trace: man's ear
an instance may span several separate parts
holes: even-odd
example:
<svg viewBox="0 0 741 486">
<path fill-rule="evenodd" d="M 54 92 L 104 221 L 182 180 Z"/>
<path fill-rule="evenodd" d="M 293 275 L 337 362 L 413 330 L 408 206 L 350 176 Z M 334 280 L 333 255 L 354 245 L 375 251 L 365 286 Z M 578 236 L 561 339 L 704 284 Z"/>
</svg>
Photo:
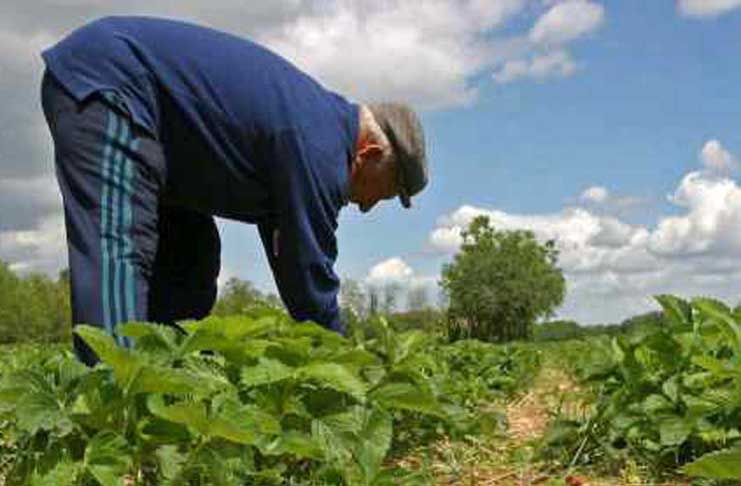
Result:
<svg viewBox="0 0 741 486">
<path fill-rule="evenodd" d="M 374 143 L 367 143 L 359 148 L 358 153 L 359 158 L 364 161 L 380 161 L 383 157 L 383 151 L 382 147 L 378 144 Z"/>
<path fill-rule="evenodd" d="M 359 144 L 351 165 L 351 173 L 354 174 L 367 164 L 370 162 L 379 162 L 383 157 L 383 150 L 380 145 L 367 139 L 363 139 Z"/>
</svg>

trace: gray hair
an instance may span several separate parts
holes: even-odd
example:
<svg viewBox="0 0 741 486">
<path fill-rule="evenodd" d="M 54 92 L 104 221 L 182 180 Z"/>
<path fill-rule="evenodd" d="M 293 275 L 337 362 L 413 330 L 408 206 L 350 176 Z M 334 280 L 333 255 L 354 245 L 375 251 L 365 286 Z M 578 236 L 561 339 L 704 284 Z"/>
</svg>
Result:
<svg viewBox="0 0 741 486">
<path fill-rule="evenodd" d="M 376 120 L 374 115 L 367 105 L 360 105 L 360 124 L 361 132 L 365 132 L 369 134 L 373 140 L 380 145 L 383 152 L 383 160 L 388 162 L 393 152 L 393 150 L 390 142 L 386 134 L 382 129 Z"/>
</svg>

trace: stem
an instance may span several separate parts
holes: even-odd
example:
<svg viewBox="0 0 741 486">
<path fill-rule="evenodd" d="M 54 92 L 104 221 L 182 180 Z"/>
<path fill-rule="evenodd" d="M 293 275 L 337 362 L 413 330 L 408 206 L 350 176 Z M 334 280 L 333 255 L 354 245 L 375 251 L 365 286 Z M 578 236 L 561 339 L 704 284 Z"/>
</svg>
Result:
<svg viewBox="0 0 741 486">
<path fill-rule="evenodd" d="M 572 470 L 584 449 L 588 440 L 592 435 L 592 429 L 594 422 L 595 415 L 591 415 L 588 419 L 586 425 L 585 436 L 580 445 L 575 455 L 570 462 L 567 472 L 570 474 Z M 602 401 L 605 390 L 604 384 L 600 388 L 597 399 L 597 403 L 600 403 Z M 602 412 L 598 409 L 596 412 L 596 418 L 599 420 Z M 599 439 L 597 442 L 599 443 Z"/>
<path fill-rule="evenodd" d="M 586 430 L 585 432 L 585 436 L 570 463 L 568 468 L 567 473 L 571 473 L 571 471 L 575 465 L 579 458 L 591 434 L 590 430 L 592 426 L 592 417 L 590 416 L 587 422 Z"/>
</svg>

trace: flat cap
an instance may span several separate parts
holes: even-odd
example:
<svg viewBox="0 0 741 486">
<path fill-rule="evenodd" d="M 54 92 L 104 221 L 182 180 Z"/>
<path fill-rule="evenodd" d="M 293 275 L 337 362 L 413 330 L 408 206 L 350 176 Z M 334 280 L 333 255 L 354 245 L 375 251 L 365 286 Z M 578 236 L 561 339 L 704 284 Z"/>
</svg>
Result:
<svg viewBox="0 0 741 486">
<path fill-rule="evenodd" d="M 385 133 L 392 147 L 399 172 L 400 200 L 405 209 L 411 207 L 411 197 L 424 189 L 429 181 L 428 167 L 426 157 L 424 134 L 421 124 L 416 114 L 408 105 L 400 103 L 377 103 L 367 105 L 379 126 Z"/>
</svg>

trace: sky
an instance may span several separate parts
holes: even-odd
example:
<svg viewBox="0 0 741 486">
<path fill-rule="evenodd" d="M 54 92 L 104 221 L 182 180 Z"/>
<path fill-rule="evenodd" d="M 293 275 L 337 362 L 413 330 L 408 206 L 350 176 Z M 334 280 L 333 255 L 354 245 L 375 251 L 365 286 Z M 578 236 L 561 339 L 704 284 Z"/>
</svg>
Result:
<svg viewBox="0 0 741 486">
<path fill-rule="evenodd" d="M 192 21 L 254 39 L 286 57 L 328 87 L 355 101 L 404 100 L 419 109 L 426 135 L 431 182 L 408 211 L 392 200 L 363 215 L 353 207 L 343 209 L 339 223 L 337 274 L 372 286 L 397 283 L 403 289 L 422 287 L 435 294 L 442 264 L 450 261 L 460 245 L 460 232 L 476 215 L 487 214 L 497 229 L 531 229 L 542 242 L 554 238 L 560 251 L 559 264 L 567 280 L 567 296 L 556 316 L 589 324 L 618 321 L 657 308 L 653 295 L 714 296 L 736 304 L 741 296 L 741 0 L 423 0 L 276 0 L 269 2 L 226 0 L 197 1 L 133 0 L 126 3 L 103 0 L 3 0 L 0 13 L 0 256 L 16 271 L 54 274 L 67 265 L 60 195 L 54 178 L 51 140 L 40 109 L 39 86 L 44 67 L 38 53 L 87 21 L 110 14 L 156 15 Z M 222 283 L 232 276 L 249 280 L 265 291 L 276 291 L 253 226 L 219 220 L 222 243 Z"/>
</svg>

